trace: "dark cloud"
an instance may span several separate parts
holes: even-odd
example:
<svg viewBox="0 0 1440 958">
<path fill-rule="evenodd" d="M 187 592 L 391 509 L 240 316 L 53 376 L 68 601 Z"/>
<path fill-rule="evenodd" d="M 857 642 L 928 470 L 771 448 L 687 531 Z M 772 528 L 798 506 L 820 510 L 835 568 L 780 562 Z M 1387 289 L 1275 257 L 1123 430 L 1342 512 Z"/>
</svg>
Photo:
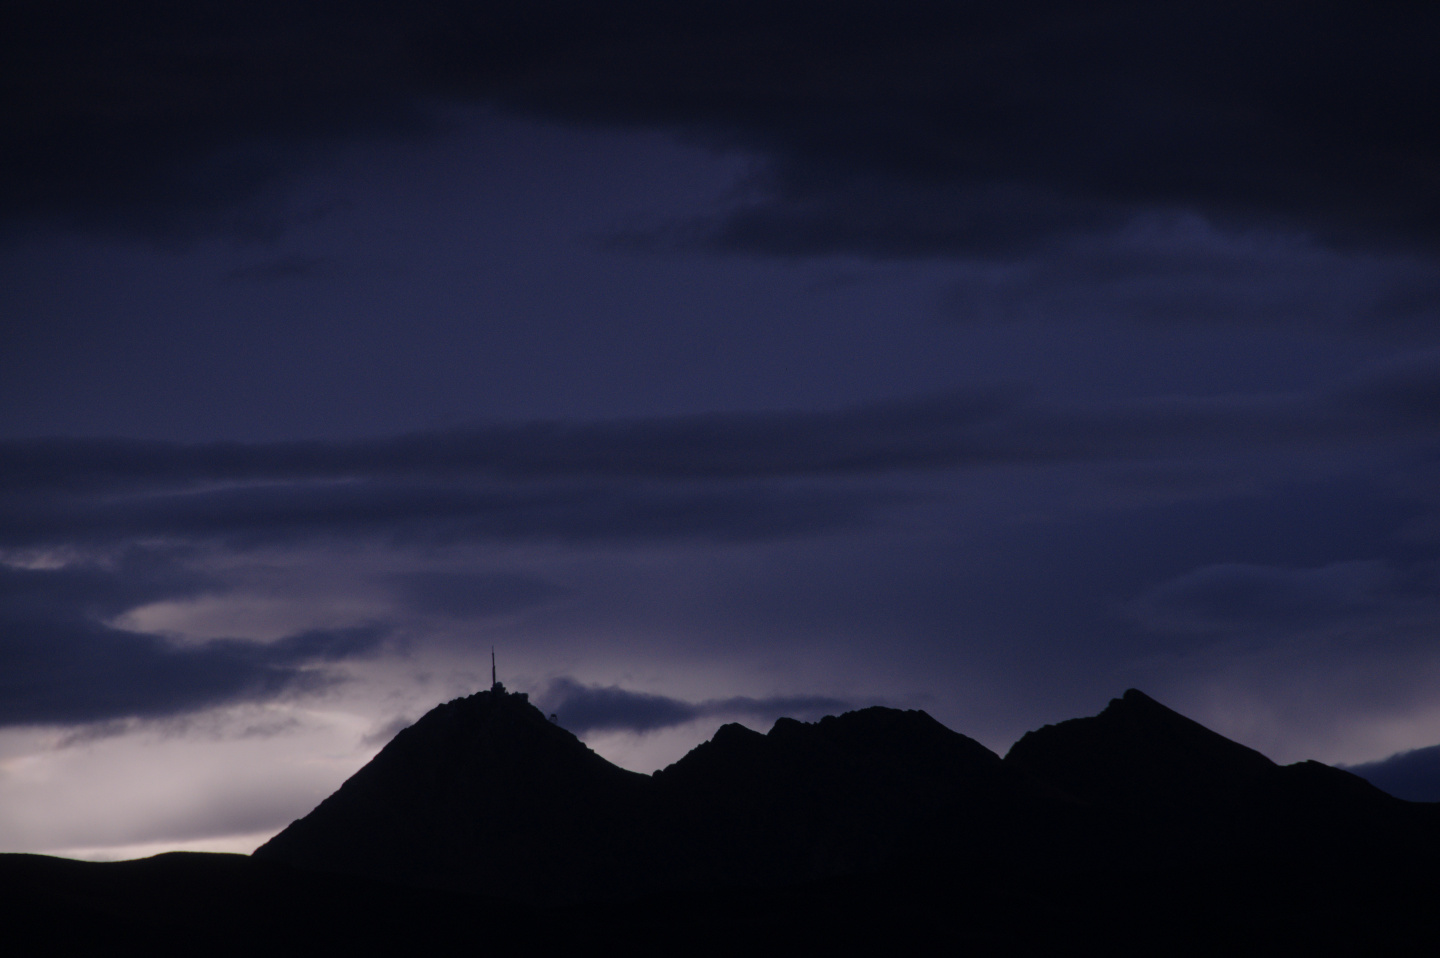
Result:
<svg viewBox="0 0 1440 958">
<path fill-rule="evenodd" d="M 857 527 L 884 508 L 916 498 L 891 481 L 901 474 L 993 465 L 1166 461 L 1248 451 L 1342 450 L 1388 442 L 1426 443 L 1433 437 L 1440 382 L 1440 362 L 1432 356 L 1353 377 L 1335 389 L 1304 395 L 1157 398 L 1103 403 L 1045 404 L 1001 391 L 963 392 L 819 412 L 717 414 L 586 423 L 549 422 L 488 426 L 367 441 L 200 445 L 116 440 L 21 440 L 0 444 L 0 545 L 25 546 L 156 537 L 172 540 L 222 539 L 239 545 L 359 535 L 413 543 L 538 539 L 584 542 L 688 538 L 721 542 L 783 538 Z"/>
<path fill-rule="evenodd" d="M 292 666 L 320 662 L 335 662 L 377 653 L 388 634 L 388 629 L 382 626 L 369 625 L 340 629 L 314 629 L 290 635 L 261 645 L 253 642 L 238 643 L 238 648 L 256 655 L 268 666 Z"/>
<path fill-rule="evenodd" d="M 1396 797 L 1411 801 L 1440 802 L 1440 744 L 1399 753 L 1378 761 L 1343 767 Z"/>
<path fill-rule="evenodd" d="M 267 700 L 289 692 L 313 690 L 335 680 L 332 674 L 308 666 L 374 653 L 384 639 L 383 629 L 358 629 L 303 633 L 268 644 L 237 640 L 217 640 L 191 646 L 177 644 L 161 637 L 114 628 L 83 620 L 58 618 L 53 620 L 9 619 L 0 624 L 0 725 L 77 724 L 127 717 L 160 718 L 234 702 Z"/>
<path fill-rule="evenodd" d="M 541 700 L 546 711 L 556 714 L 561 725 L 578 734 L 594 731 L 609 731 L 622 730 L 642 733 L 680 725 L 699 718 L 703 713 L 698 705 L 669 697 L 629 691 L 618 687 L 587 687 L 568 679 L 558 679 L 551 683 Z"/>
<path fill-rule="evenodd" d="M 512 614 L 550 602 L 567 594 L 568 590 L 550 581 L 536 577 L 512 573 L 421 572 L 399 575 L 392 578 L 398 597 L 409 608 L 428 613 L 436 613 L 460 619 L 478 618 Z"/>
<path fill-rule="evenodd" d="M 668 129 L 717 146 L 747 150 L 771 161 L 766 189 L 712 231 L 722 245 L 790 254 L 850 250 L 885 256 L 1015 249 L 1114 223 L 1141 209 L 1192 209 L 1224 219 L 1290 224 L 1346 241 L 1409 239 L 1432 245 L 1440 228 L 1440 136 L 1428 119 L 1440 110 L 1434 47 L 1440 16 L 1431 5 L 1300 4 L 1292 0 L 1151 4 L 746 2 L 678 7 L 668 2 L 364 2 L 339 9 L 317 3 L 116 3 L 75 1 L 10 5 L 3 35 L 6 159 L 0 170 L 0 210 L 11 217 L 48 216 L 155 231 L 200 227 L 310 162 L 328 141 L 428 129 L 423 103 L 433 100 L 481 102 L 568 122 Z"/>
<path fill-rule="evenodd" d="M 1406 428 L 1433 431 L 1440 427 L 1440 353 L 1431 352 L 1410 355 L 1353 376 L 1336 391 L 1336 402 L 1350 412 L 1368 418 L 1377 423 L 1385 422 Z"/>
<path fill-rule="evenodd" d="M 225 276 L 226 280 L 232 282 L 261 283 L 313 278 L 323 274 L 328 260 L 324 257 L 292 255 L 259 262 L 229 271 Z"/>
<path fill-rule="evenodd" d="M 267 643 L 227 639 L 189 644 L 105 624 L 116 616 L 143 603 L 191 596 L 213 589 L 213 583 L 168 559 L 133 549 L 119 561 L 107 565 L 79 564 L 53 569 L 29 569 L 0 565 L 0 725 L 89 723 L 128 718 L 158 718 L 237 701 L 260 700 L 325 684 L 334 677 L 314 666 L 376 653 L 389 633 L 380 626 L 301 632 Z"/>
<path fill-rule="evenodd" d="M 66 615 L 97 620 L 113 617 L 139 605 L 164 599 L 186 598 L 225 590 L 221 580 L 193 569 L 172 552 L 128 546 L 106 562 L 83 562 L 49 568 L 0 564 L 0 613 L 8 618 L 43 617 L 62 609 Z"/>
<path fill-rule="evenodd" d="M 814 476 L 841 477 L 986 464 L 1144 456 L 1219 440 L 1227 444 L 1403 435 L 1428 436 L 1440 404 L 1440 354 L 1430 353 L 1364 370 L 1330 390 L 1308 395 L 1161 397 L 1101 403 L 1043 404 L 1013 389 L 972 389 L 825 411 L 702 414 L 655 418 L 484 425 L 375 440 L 192 444 L 116 439 L 37 439 L 0 442 L 0 494 L 39 496 L 33 506 L 43 510 L 45 494 L 187 490 L 195 504 L 234 494 L 233 485 L 249 483 L 324 482 L 337 508 L 343 508 L 355 480 L 394 480 L 396 497 L 425 494 L 419 486 L 404 490 L 403 480 L 472 479 L 518 480 L 649 479 L 669 481 L 748 480 Z M 265 509 L 263 489 L 242 493 L 258 509 Z"/>
<path fill-rule="evenodd" d="M 899 180 L 874 174 L 838 176 L 827 170 L 818 172 L 793 161 L 791 167 L 752 185 L 748 199 L 723 215 L 670 225 L 630 239 L 638 246 L 697 246 L 732 252 L 755 252 L 784 257 L 842 254 L 858 251 L 881 259 L 943 256 L 1008 258 L 1040 251 L 1049 241 L 1119 229 L 1135 210 L 1061 195 L 1044 188 L 1011 182 L 960 184 Z"/>
<path fill-rule="evenodd" d="M 70 224 L 175 239 L 220 229 L 255 236 L 271 235 L 278 227 L 275 203 L 256 205 L 256 200 L 317 160 L 317 148 L 338 138 L 416 130 L 422 124 L 394 67 L 410 32 L 381 3 L 363 3 L 345 13 L 316 4 L 290 5 L 263 0 L 241 12 L 222 3 L 125 2 L 111 5 L 87 0 L 63 0 L 55 4 L 21 3 L 6 9 L 4 28 L 3 123 L 9 148 L 0 170 L 0 210 L 9 217 L 57 217 Z"/>
<path fill-rule="evenodd" d="M 1281 568 L 1239 563 L 1208 566 L 1151 588 L 1131 605 L 1133 610 L 1147 625 L 1164 629 L 1201 632 L 1264 629 L 1282 631 L 1338 623 L 1378 610 L 1393 592 L 1392 574 L 1378 562 L 1360 560 L 1307 569 Z"/>
<path fill-rule="evenodd" d="M 331 480 L 343 498 L 341 483 L 358 478 L 491 477 L 505 479 L 653 478 L 671 480 L 747 479 L 827 474 L 862 474 L 916 466 L 982 461 L 991 456 L 1018 405 L 1017 396 L 994 390 L 963 390 L 944 395 L 819 412 L 708 414 L 634 420 L 500 424 L 366 441 L 188 445 L 120 440 L 22 440 L 0 444 L 0 491 L 190 487 L 250 481 Z"/>
<path fill-rule="evenodd" d="M 685 724 L 704 717 L 721 716 L 746 716 L 771 719 L 783 716 L 807 716 L 841 712 L 854 708 L 851 704 L 835 698 L 815 696 L 783 696 L 763 698 L 735 697 L 693 703 L 665 696 L 629 691 L 616 686 L 603 687 L 582 685 L 567 677 L 553 681 L 540 699 L 545 710 L 556 714 L 560 724 L 578 734 L 609 731 L 626 731 L 640 734 Z"/>
<path fill-rule="evenodd" d="M 1047 320 L 1124 321 L 1143 324 L 1265 325 L 1409 334 L 1433 329 L 1440 314 L 1440 268 L 1425 258 L 1358 255 L 1260 231 L 1228 233 L 1194 216 L 1145 216 L 1110 234 L 1078 240 L 1006 262 L 983 260 L 958 265 L 959 276 L 944 306 L 963 322 L 1043 321 Z"/>
<path fill-rule="evenodd" d="M 741 541 L 815 534 L 853 527 L 864 522 L 877 510 L 907 497 L 885 491 L 756 487 L 705 489 L 652 489 L 616 485 L 519 488 L 383 482 L 257 484 L 221 490 L 104 498 L 16 498 L 0 518 L 0 543 L 27 547 L 58 542 L 102 543 L 151 538 L 180 541 L 221 540 L 237 548 L 313 539 L 375 537 L 396 544 L 442 544 L 481 540 L 640 541 L 683 538 L 710 541 Z"/>
</svg>

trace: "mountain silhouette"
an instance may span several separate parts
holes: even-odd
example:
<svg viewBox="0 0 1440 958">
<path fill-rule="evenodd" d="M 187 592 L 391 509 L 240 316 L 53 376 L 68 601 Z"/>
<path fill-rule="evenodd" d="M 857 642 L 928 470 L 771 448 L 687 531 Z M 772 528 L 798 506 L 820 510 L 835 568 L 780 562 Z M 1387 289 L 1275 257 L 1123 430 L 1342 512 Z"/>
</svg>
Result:
<svg viewBox="0 0 1440 958">
<path fill-rule="evenodd" d="M 396 737 L 334 794 L 248 857 L 191 854 L 105 864 L 0 854 L 0 909 L 18 953 L 55 954 L 104 949 L 124 954 L 425 953 L 488 945 L 556 953 L 618 950 L 630 955 L 962 950 L 1005 955 L 1102 950 L 1107 954 L 1430 954 L 1439 937 L 1440 806 L 1396 800 L 1349 773 L 1309 761 L 1283 767 L 1131 689 L 1092 717 L 1047 726 L 1023 736 L 1003 758 L 920 712 L 873 707 L 808 723 L 782 718 L 766 735 L 733 724 L 652 777 L 618 769 L 498 682 L 493 689 L 438 706 Z"/>
<path fill-rule="evenodd" d="M 541 901 L 603 890 L 633 892 L 643 849 L 635 839 L 646 823 L 650 778 L 610 764 L 531 705 L 525 695 L 508 693 L 498 684 L 494 689 L 442 704 L 402 731 L 372 760 L 306 816 L 257 849 L 255 856 L 300 867 L 382 878 L 435 887 L 501 891 L 511 898 Z"/>
<path fill-rule="evenodd" d="M 1130 689 L 1095 716 L 1074 719 L 1026 733 L 1006 755 L 1005 762 L 1083 802 L 1133 810 L 1149 806 L 1233 804 L 1256 784 L 1269 779 L 1277 765 L 1260 753 L 1224 737 L 1158 703 L 1138 690 Z"/>
<path fill-rule="evenodd" d="M 658 891 L 679 882 L 695 886 L 774 885 L 849 873 L 899 860 L 963 851 L 972 856 L 1001 856 L 1020 840 L 1044 800 L 985 746 L 942 725 L 923 712 L 874 707 L 809 724 L 781 718 L 767 735 L 731 723 L 670 767 L 647 777 L 612 766 L 519 695 L 497 688 L 441 705 L 398 735 L 368 764 L 311 812 L 255 851 L 257 857 L 296 866 L 544 902 L 611 897 Z"/>
<path fill-rule="evenodd" d="M 444 704 L 404 731 L 321 805 L 256 851 L 256 857 L 299 867 L 492 895 L 538 904 L 634 897 L 673 888 L 776 887 L 921 862 L 986 871 L 1020 860 L 1046 862 L 1050 868 L 1206 866 L 1283 857 L 1386 855 L 1408 861 L 1440 846 L 1436 809 L 1396 800 L 1351 774 L 1313 762 L 1282 766 L 1131 689 L 1096 716 L 1064 722 L 1026 734 L 1004 758 L 919 711 L 869 708 L 808 723 L 781 718 L 766 735 L 732 723 L 669 767 L 647 777 L 612 766 L 518 695 L 496 688 Z"/>
<path fill-rule="evenodd" d="M 781 718 L 766 736 L 739 725 L 724 725 L 713 738 L 654 776 L 656 808 L 662 809 L 666 847 L 683 851 L 668 869 L 684 880 L 708 883 L 781 883 L 849 873 L 894 861 L 944 853 L 968 858 L 1000 856 L 1022 838 L 1022 829 L 1036 800 L 1024 783 L 1005 768 L 999 757 L 976 741 L 946 728 L 926 713 L 874 707 L 811 723 Z"/>
<path fill-rule="evenodd" d="M 1351 773 L 1312 761 L 1280 766 L 1260 753 L 1230 740 L 1131 688 L 1096 716 L 1069 720 L 1027 733 L 1008 751 L 1005 764 L 1071 799 L 1110 816 L 1111 850 L 1118 855 L 1145 861 L 1174 860 L 1178 857 L 1210 859 L 1309 854 L 1322 849 L 1325 854 L 1372 852 L 1382 848 L 1399 853 L 1414 852 L 1417 841 L 1433 848 L 1436 809 L 1399 801 Z"/>
</svg>

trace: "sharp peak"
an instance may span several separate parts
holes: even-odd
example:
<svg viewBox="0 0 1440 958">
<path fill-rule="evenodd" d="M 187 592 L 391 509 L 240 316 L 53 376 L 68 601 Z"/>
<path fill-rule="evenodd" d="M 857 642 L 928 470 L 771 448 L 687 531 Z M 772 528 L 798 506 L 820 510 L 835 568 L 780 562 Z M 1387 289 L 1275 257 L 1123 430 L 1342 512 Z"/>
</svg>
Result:
<svg viewBox="0 0 1440 958">
<path fill-rule="evenodd" d="M 1152 722 L 1158 721 L 1181 725 L 1204 731 L 1212 735 L 1221 735 L 1195 719 L 1162 703 L 1137 689 L 1127 689 L 1120 697 L 1111 700 L 1096 718 L 1117 717 L 1132 719 L 1140 719 Z"/>
<path fill-rule="evenodd" d="M 1101 712 L 1092 716 L 1071 719 L 1027 733 L 1011 747 L 1010 754 L 1031 754 L 1038 748 L 1054 747 L 1061 742 L 1074 742 L 1077 735 L 1118 741 L 1140 735 L 1135 741 L 1154 740 L 1156 736 L 1216 754 L 1224 754 L 1255 765 L 1274 766 L 1273 761 L 1258 751 L 1234 740 L 1163 704 L 1137 689 L 1131 688 L 1109 702 Z"/>
<path fill-rule="evenodd" d="M 1100 712 L 1089 718 L 1106 719 L 1124 718 L 1129 719 L 1142 719 L 1178 722 L 1190 725 L 1200 724 L 1182 713 L 1166 705 L 1138 689 L 1130 688 L 1117 698 L 1112 698 Z M 1070 721 L 1086 721 L 1084 717 Z"/>
<path fill-rule="evenodd" d="M 1102 710 L 1092 715 L 1076 717 L 1045 725 L 1025 733 L 1017 744 L 1038 738 L 1044 738 L 1062 732 L 1122 726 L 1155 725 L 1199 730 L 1218 737 L 1216 733 L 1181 713 L 1165 705 L 1138 689 L 1130 688 L 1117 698 L 1112 698 Z"/>
<path fill-rule="evenodd" d="M 1168 713 L 1179 715 L 1175 710 L 1171 709 L 1145 693 L 1135 688 L 1129 688 L 1121 696 L 1111 699 L 1107 705 L 1105 711 L 1113 709 L 1128 710 L 1142 709 L 1159 710 Z"/>
</svg>

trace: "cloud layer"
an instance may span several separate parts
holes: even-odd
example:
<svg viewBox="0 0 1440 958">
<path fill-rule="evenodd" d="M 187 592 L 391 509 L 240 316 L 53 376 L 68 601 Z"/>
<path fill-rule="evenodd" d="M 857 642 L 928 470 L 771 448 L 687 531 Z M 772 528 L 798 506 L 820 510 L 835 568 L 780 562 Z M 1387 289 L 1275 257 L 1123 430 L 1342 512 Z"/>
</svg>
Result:
<svg viewBox="0 0 1440 958">
<path fill-rule="evenodd" d="M 566 677 L 553 681 L 539 698 L 544 709 L 555 714 L 559 723 L 576 734 L 621 731 L 642 734 L 682 725 L 704 718 L 721 716 L 772 719 L 782 716 L 805 717 L 839 713 L 854 708 L 851 704 L 837 698 L 820 696 L 735 697 L 707 700 L 696 703 L 665 696 L 631 691 L 617 686 L 587 686 Z"/>
<path fill-rule="evenodd" d="M 998 252 L 1115 225 L 1140 208 L 1192 209 L 1222 218 L 1291 224 L 1344 241 L 1435 242 L 1440 226 L 1440 143 L 1428 118 L 1439 112 L 1433 48 L 1438 14 L 1424 3 L 1383 8 L 1286 2 L 1169 4 L 1163 14 L 1140 3 L 819 3 L 813 0 L 678 7 L 656 0 L 595 4 L 568 2 L 370 2 L 341 11 L 321 4 L 260 2 L 238 12 L 220 4 L 69 2 L 15 6 L 5 24 L 7 158 L 0 170 L 0 213 L 10 217 L 56 216 L 90 225 L 170 234 L 219 227 L 264 231 L 266 217 L 242 205 L 323 155 L 326 143 L 369 136 L 421 135 L 434 128 L 431 101 L 470 101 L 570 122 L 663 129 L 767 159 L 750 201 L 699 231 L 714 245 L 784 254 L 857 251 L 879 256 Z"/>
<path fill-rule="evenodd" d="M 82 564 L 53 569 L 26 569 L 0 564 L 0 726 L 48 724 L 70 725 L 128 718 L 163 718 L 241 701 L 261 701 L 297 691 L 315 691 L 335 678 L 323 665 L 379 652 L 389 632 L 381 626 L 298 632 L 267 643 L 225 638 L 196 644 L 106 625 L 115 615 L 148 601 L 194 595 L 217 586 L 184 567 L 134 549 L 111 568 Z"/>
<path fill-rule="evenodd" d="M 882 509 L 914 497 L 889 481 L 898 476 L 988 466 L 1196 460 L 1221 452 L 1232 455 L 1423 444 L 1440 422 L 1440 367 L 1431 355 L 1373 371 L 1312 395 L 1145 399 L 1099 404 L 1046 404 L 1001 391 L 960 393 L 852 407 L 832 412 L 719 414 L 607 422 L 553 422 L 487 426 L 366 441 L 205 445 L 117 440 L 28 440 L 0 443 L 0 546 L 29 547 L 153 537 L 252 544 L 357 535 L 411 543 L 507 540 L 614 541 L 676 538 L 739 541 L 811 535 L 866 524 Z"/>
<path fill-rule="evenodd" d="M 0 544 L 12 558 L 0 571 L 4 591 L 5 723 L 92 721 L 134 715 L 161 715 L 318 687 L 333 677 L 322 665 L 378 652 L 389 626 L 330 632 L 303 631 L 266 644 L 220 639 L 192 645 L 115 626 L 119 615 L 144 604 L 201 595 L 225 586 L 182 558 L 184 549 L 244 550 L 361 541 L 406 550 L 547 543 L 576 548 L 805 542 L 819 536 L 881 529 L 897 509 L 949 509 L 947 484 L 969 471 L 1003 467 L 1074 480 L 1073 468 L 1207 469 L 1219 457 L 1248 465 L 1210 487 L 1158 479 L 1133 504 L 1248 494 L 1256 478 L 1299 457 L 1311 482 L 1318 463 L 1334 477 L 1403 476 L 1425 460 L 1440 417 L 1440 369 L 1432 355 L 1373 369 L 1310 393 L 1057 404 L 1005 390 L 970 391 L 816 412 L 716 414 L 603 421 L 484 425 L 377 440 L 202 444 L 92 440 L 26 440 L 0 444 Z M 1328 625 L 1393 623 L 1431 621 L 1423 546 L 1408 555 L 1341 554 L 1308 565 L 1224 560 L 1176 569 L 1123 600 L 1132 622 L 1168 634 L 1284 635 Z M 544 572 L 432 571 L 388 572 L 381 585 L 395 608 L 461 623 L 497 620 L 549 607 L 571 588 Z M 552 690 L 579 729 L 660 728 L 714 714 L 762 714 L 780 702 L 686 703 L 576 687 Z M 71 555 L 57 568 L 25 567 L 26 556 Z"/>
<path fill-rule="evenodd" d="M 1316 569 L 1289 569 L 1237 563 L 1208 566 L 1156 586 L 1137 599 L 1132 607 L 1148 625 L 1177 631 L 1222 632 L 1264 629 L 1282 632 L 1339 623 L 1379 610 L 1393 595 L 1392 575 L 1378 562 L 1366 561 L 1334 564 Z"/>
<path fill-rule="evenodd" d="M 1409 801 L 1426 802 L 1440 802 L 1440 745 L 1401 752 L 1379 761 L 1347 766 L 1348 770 L 1395 796 Z"/>
</svg>

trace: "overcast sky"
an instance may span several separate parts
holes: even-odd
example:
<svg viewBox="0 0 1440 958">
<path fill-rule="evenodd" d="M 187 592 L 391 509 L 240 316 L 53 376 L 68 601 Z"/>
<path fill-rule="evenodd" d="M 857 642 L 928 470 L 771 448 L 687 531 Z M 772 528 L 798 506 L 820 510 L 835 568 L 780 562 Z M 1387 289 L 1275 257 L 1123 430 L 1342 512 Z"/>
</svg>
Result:
<svg viewBox="0 0 1440 958">
<path fill-rule="evenodd" d="M 248 851 L 334 789 L 397 730 L 436 703 L 487 687 L 493 645 L 502 677 L 611 759 L 645 772 L 668 763 L 728 720 L 755 726 L 875 704 L 921 709 L 1002 753 L 1026 729 L 1094 711 L 1132 685 L 1280 761 L 1360 762 L 1440 742 L 1440 16 L 1435 4 L 819 2 L 95 2 L 11 3 L 0 32 L 0 850 L 114 857 L 181 847 Z"/>
</svg>

